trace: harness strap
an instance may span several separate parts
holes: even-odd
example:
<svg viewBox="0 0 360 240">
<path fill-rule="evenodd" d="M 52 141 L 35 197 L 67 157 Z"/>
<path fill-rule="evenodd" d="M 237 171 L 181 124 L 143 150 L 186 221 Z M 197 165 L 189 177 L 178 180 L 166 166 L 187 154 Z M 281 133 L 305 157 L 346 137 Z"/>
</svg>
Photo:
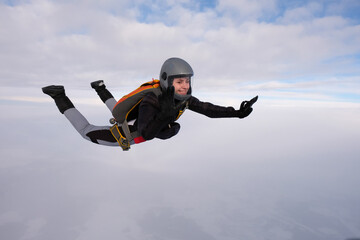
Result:
<svg viewBox="0 0 360 240">
<path fill-rule="evenodd" d="M 127 121 L 125 120 L 121 125 L 121 127 L 128 142 L 129 140 L 129 142 L 133 141 L 134 138 L 131 132 L 130 131 L 129 126 Z"/>
<path fill-rule="evenodd" d="M 110 130 L 112 134 L 119 144 L 121 148 L 125 151 L 129 150 L 130 149 L 130 145 L 134 143 L 140 143 L 146 141 L 139 133 L 138 131 L 131 132 L 127 120 L 129 114 L 142 100 L 142 99 L 136 103 L 127 113 L 123 122 L 119 124 L 115 119 L 115 118 L 110 119 L 110 124 L 114 124 L 110 129 Z M 179 111 L 178 116 L 176 117 L 176 121 L 181 116 L 188 107 L 189 103 L 190 102 L 186 101 L 185 106 L 180 110 Z M 122 131 L 122 133 L 120 130 L 119 128 L 120 126 Z M 125 138 L 122 134 L 123 131 L 124 136 L 125 134 Z"/>
<path fill-rule="evenodd" d="M 110 129 L 110 130 L 112 134 L 119 144 L 121 148 L 125 151 L 129 150 L 130 148 L 130 144 L 128 140 L 123 136 L 122 135 L 120 129 L 119 129 L 117 124 L 114 124 Z"/>
<path fill-rule="evenodd" d="M 176 116 L 176 120 L 178 120 L 188 107 L 189 103 L 190 102 L 186 101 L 185 106 L 182 110 L 180 110 L 177 117 Z"/>
</svg>

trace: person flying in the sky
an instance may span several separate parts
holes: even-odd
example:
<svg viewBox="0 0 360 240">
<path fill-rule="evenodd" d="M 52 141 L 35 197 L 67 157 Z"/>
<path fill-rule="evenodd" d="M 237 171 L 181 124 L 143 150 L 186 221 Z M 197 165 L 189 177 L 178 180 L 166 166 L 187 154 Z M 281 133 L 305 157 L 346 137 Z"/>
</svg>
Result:
<svg viewBox="0 0 360 240">
<path fill-rule="evenodd" d="M 129 125 L 128 128 L 131 133 L 137 132 L 136 137 L 122 137 L 124 139 L 128 138 L 129 145 L 146 141 L 154 138 L 167 139 L 173 137 L 180 131 L 180 125 L 176 121 L 186 109 L 205 115 L 211 118 L 245 118 L 253 111 L 252 104 L 256 102 L 257 96 L 249 101 L 243 101 L 238 110 L 231 107 L 218 106 L 211 103 L 201 101 L 192 95 L 191 79 L 194 74 L 190 65 L 182 59 L 178 58 L 171 58 L 166 60 L 162 66 L 160 73 L 160 80 L 153 80 L 153 91 L 146 93 L 139 104 L 134 117 L 135 121 L 133 125 Z M 51 85 L 46 87 L 42 88 L 43 92 L 53 98 L 59 110 L 71 123 L 80 134 L 84 138 L 98 144 L 112 146 L 119 146 L 119 141 L 111 130 L 111 126 L 97 126 L 90 124 L 84 116 L 76 109 L 71 101 L 65 94 L 65 90 L 63 86 L 55 85 Z M 105 85 L 103 80 L 99 80 L 91 83 L 91 87 L 95 89 L 101 99 L 113 113 L 115 119 L 119 108 L 122 107 L 108 90 Z M 119 133 L 123 136 L 130 136 L 123 132 L 124 128 L 120 128 Z"/>
</svg>

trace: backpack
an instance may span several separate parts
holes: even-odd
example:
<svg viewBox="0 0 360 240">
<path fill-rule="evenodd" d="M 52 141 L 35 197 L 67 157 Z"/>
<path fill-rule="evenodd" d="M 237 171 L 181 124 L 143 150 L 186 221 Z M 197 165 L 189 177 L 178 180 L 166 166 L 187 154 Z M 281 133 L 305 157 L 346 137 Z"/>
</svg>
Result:
<svg viewBox="0 0 360 240">
<path fill-rule="evenodd" d="M 137 131 L 131 132 L 129 128 L 128 122 L 137 118 L 140 104 L 147 93 L 153 92 L 157 96 L 161 95 L 160 81 L 155 79 L 145 83 L 130 93 L 124 96 L 117 102 L 112 111 L 113 118 L 109 120 L 113 125 L 110 129 L 112 134 L 118 142 L 122 149 L 126 151 L 130 149 L 130 144 L 143 142 L 144 140 Z M 120 131 L 119 126 L 121 129 Z"/>
</svg>

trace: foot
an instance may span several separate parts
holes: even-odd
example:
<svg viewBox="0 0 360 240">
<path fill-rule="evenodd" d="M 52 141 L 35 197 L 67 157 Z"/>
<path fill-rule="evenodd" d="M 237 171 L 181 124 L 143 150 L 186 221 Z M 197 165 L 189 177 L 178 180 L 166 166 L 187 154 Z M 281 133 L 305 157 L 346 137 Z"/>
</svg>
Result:
<svg viewBox="0 0 360 240">
<path fill-rule="evenodd" d="M 96 80 L 98 81 L 91 82 L 91 86 L 97 93 L 103 102 L 105 103 L 108 99 L 113 98 L 112 94 L 107 90 L 103 80 Z"/>
<path fill-rule="evenodd" d="M 103 80 L 96 80 L 98 81 L 91 82 L 91 87 L 97 91 L 103 89 L 105 89 L 105 85 Z"/>
<path fill-rule="evenodd" d="M 43 87 L 42 89 L 43 93 L 44 93 L 52 97 L 52 98 L 56 97 L 65 96 L 65 90 L 63 86 L 59 85 L 49 85 L 51 86 Z"/>
</svg>

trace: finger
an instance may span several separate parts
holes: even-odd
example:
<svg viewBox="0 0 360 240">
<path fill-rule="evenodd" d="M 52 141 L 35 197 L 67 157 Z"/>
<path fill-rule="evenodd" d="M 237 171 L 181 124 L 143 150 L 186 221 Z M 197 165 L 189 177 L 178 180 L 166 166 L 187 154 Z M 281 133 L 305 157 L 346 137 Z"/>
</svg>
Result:
<svg viewBox="0 0 360 240">
<path fill-rule="evenodd" d="M 171 87 L 168 87 L 165 92 L 164 94 L 165 96 L 165 98 L 168 102 L 172 97 L 172 91 Z"/>
<path fill-rule="evenodd" d="M 249 105 L 250 107 L 258 100 L 258 96 L 257 96 L 253 98 L 249 101 Z"/>
<path fill-rule="evenodd" d="M 175 91 L 175 90 L 174 86 L 171 86 L 169 89 L 170 93 L 170 95 L 173 99 Z"/>
</svg>

